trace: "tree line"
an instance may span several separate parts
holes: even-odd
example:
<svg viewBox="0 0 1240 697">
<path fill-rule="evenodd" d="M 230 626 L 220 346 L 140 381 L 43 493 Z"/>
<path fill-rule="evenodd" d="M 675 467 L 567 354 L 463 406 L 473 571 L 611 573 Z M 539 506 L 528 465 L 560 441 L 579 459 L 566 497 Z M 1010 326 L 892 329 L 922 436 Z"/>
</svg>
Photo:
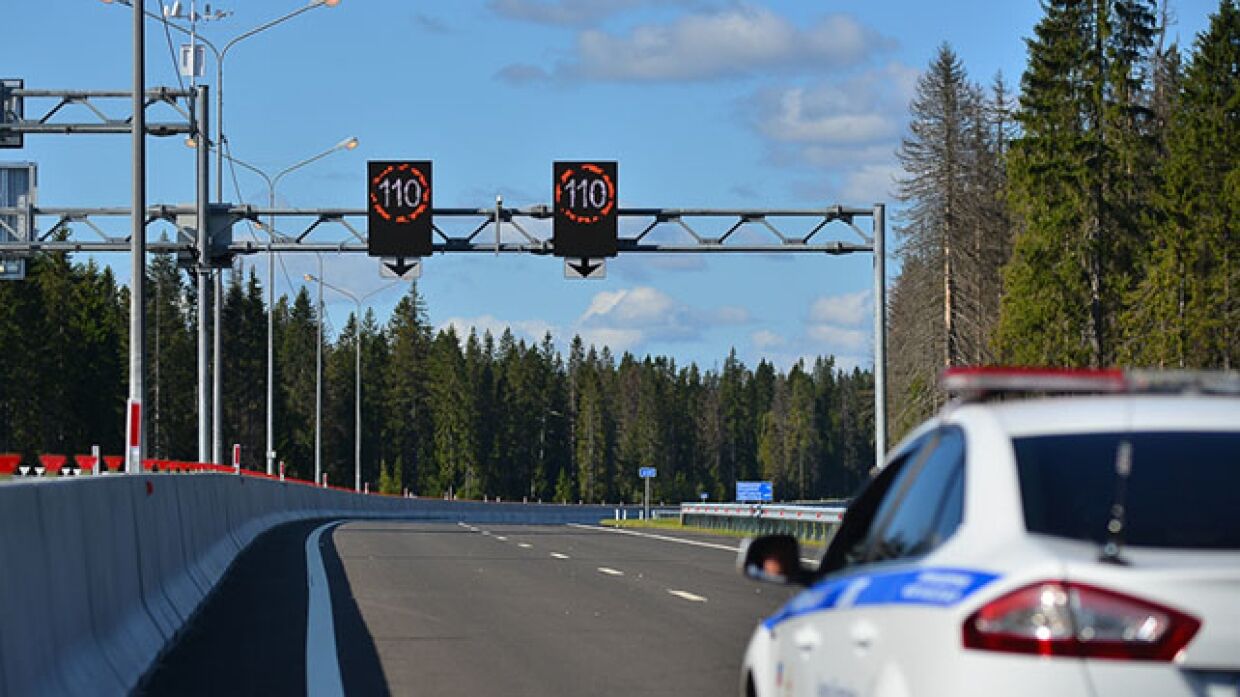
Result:
<svg viewBox="0 0 1240 697">
<path fill-rule="evenodd" d="M 1000 75 L 985 87 L 973 82 L 951 46 L 942 45 L 917 84 L 908 134 L 897 152 L 903 171 L 898 183 L 903 210 L 899 222 L 901 272 L 890 293 L 893 429 L 903 433 L 943 402 L 934 378 L 944 367 L 969 363 L 1091 367 L 1123 365 L 1168 368 L 1234 369 L 1240 365 L 1240 246 L 1235 235 L 1240 214 L 1240 17 L 1235 0 L 1222 0 L 1188 51 L 1169 40 L 1174 14 L 1165 0 L 1042 0 L 1043 15 L 1027 42 L 1028 62 L 1015 95 Z"/>
<path fill-rule="evenodd" d="M 322 463 L 330 483 L 351 486 L 354 472 L 355 355 L 361 347 L 361 469 L 363 481 L 388 493 L 538 501 L 632 502 L 641 498 L 640 466 L 658 468 L 652 489 L 656 500 L 732 500 L 736 481 L 770 479 L 780 500 L 851 495 L 873 464 L 873 378 L 869 371 L 839 369 L 829 357 L 781 371 L 765 360 L 750 369 L 732 351 L 716 371 L 678 365 L 672 358 L 613 354 L 573 338 L 564 356 L 549 334 L 536 344 L 504 334 L 433 330 L 425 302 L 413 284 L 383 325 L 370 310 L 361 317 L 351 314 L 338 332 L 323 331 Z M 128 290 L 94 262 L 75 264 L 66 254 L 39 254 L 29 259 L 26 281 L 0 284 L 0 441 L 0 450 L 27 454 L 88 452 L 97 443 L 108 453 L 121 453 L 127 380 Z M 188 276 L 171 255 L 153 255 L 148 270 L 146 414 L 149 458 L 192 460 L 197 458 L 197 296 Z M 253 271 L 232 274 L 223 298 L 223 433 L 226 444 L 240 443 L 244 468 L 265 469 L 267 308 L 263 288 Z M 280 297 L 274 306 L 275 448 L 289 476 L 311 479 L 315 460 L 316 351 L 322 318 L 305 286 L 293 297 Z"/>
</svg>

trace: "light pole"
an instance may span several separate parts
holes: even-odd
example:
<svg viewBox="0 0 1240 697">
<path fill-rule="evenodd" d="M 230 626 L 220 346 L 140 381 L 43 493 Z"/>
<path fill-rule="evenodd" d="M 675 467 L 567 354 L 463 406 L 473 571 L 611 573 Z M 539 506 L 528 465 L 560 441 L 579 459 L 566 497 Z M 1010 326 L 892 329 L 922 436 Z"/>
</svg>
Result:
<svg viewBox="0 0 1240 697">
<path fill-rule="evenodd" d="M 223 202 L 223 155 L 226 144 L 223 133 L 223 67 L 228 51 L 241 41 L 280 24 L 312 9 L 322 6 L 333 7 L 339 4 L 340 0 L 312 0 L 303 6 L 262 24 L 233 38 L 221 50 L 208 40 L 197 35 L 193 29 L 188 29 L 144 8 L 141 0 L 101 0 L 106 4 L 120 4 L 135 8 L 135 32 L 140 31 L 142 15 L 159 20 L 169 27 L 189 36 L 209 48 L 216 59 L 216 94 L 215 141 L 217 153 L 216 184 L 216 202 Z M 221 368 L 222 274 L 216 270 L 213 275 L 213 312 L 214 316 L 213 349 L 215 364 L 212 380 L 212 415 L 211 462 L 220 463 L 222 453 L 222 372 Z M 199 283 L 199 303 L 205 296 L 206 282 Z M 142 348 L 140 336 L 137 344 L 131 335 L 131 346 Z M 131 370 L 131 400 L 135 390 Z M 200 414 L 200 429 L 205 421 L 204 416 Z M 141 394 L 142 386 L 139 381 L 137 392 Z M 135 353 L 131 347 L 131 363 Z M 135 114 L 135 123 L 140 115 Z M 199 386 L 204 392 L 206 386 Z"/>
<path fill-rule="evenodd" d="M 274 472 L 274 342 L 275 276 L 274 254 L 272 246 L 277 236 L 274 214 L 270 214 L 267 227 L 268 237 L 268 286 L 267 379 L 267 428 L 266 451 L 266 473 L 271 476 Z M 268 184 L 269 208 L 274 210 L 276 202 L 276 189 L 280 180 L 286 175 L 305 166 L 313 163 L 339 150 L 351 150 L 357 147 L 359 141 L 355 136 L 343 140 L 326 150 L 283 169 L 273 177 L 268 175 L 262 170 L 230 155 L 224 154 L 225 159 L 260 176 Z"/>
<path fill-rule="evenodd" d="M 390 288 L 400 281 L 392 282 L 359 297 L 352 292 L 324 281 L 321 276 L 315 276 L 311 274 L 304 274 L 305 281 L 317 281 L 320 286 L 320 295 L 324 286 L 337 292 L 352 300 L 356 304 L 355 365 L 355 491 L 361 492 L 361 356 L 362 334 L 362 304 L 364 300 Z"/>
</svg>

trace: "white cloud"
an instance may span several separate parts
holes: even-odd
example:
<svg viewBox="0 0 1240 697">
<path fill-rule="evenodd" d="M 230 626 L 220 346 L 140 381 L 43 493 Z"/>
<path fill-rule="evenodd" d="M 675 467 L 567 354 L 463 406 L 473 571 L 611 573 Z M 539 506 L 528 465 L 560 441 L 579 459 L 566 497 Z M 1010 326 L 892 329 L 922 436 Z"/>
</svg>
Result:
<svg viewBox="0 0 1240 697">
<path fill-rule="evenodd" d="M 612 292 L 606 291 L 596 294 L 587 310 L 581 318 L 581 322 L 588 322 L 593 318 L 600 318 L 620 326 L 645 327 L 666 323 L 677 309 L 671 297 L 654 288 L 648 287 L 639 287 Z"/>
<path fill-rule="evenodd" d="M 638 349 L 649 342 L 689 342 L 701 340 L 705 333 L 717 327 L 743 325 L 752 321 L 751 313 L 744 307 L 728 306 L 706 309 L 691 307 L 652 287 L 640 286 L 634 288 L 600 292 L 595 295 L 587 309 L 576 322 L 576 330 L 585 340 L 608 345 L 616 352 Z"/>
<path fill-rule="evenodd" d="M 612 81 L 685 81 L 768 74 L 772 71 L 829 70 L 864 64 L 874 53 L 884 51 L 892 44 L 847 14 L 828 15 L 810 27 L 801 27 L 761 5 L 736 4 L 685 14 L 669 23 L 639 25 L 622 35 L 586 28 L 577 35 L 576 55 L 547 72 L 558 77 Z M 492 0 L 492 9 L 506 16 L 553 24 L 586 26 L 609 14 L 642 4 L 656 4 L 648 0 L 624 0 L 620 2 L 593 2 L 589 0 L 561 0 L 555 3 L 526 0 Z M 514 65 L 500 71 L 499 76 L 513 82 L 532 82 L 542 77 L 528 65 Z"/>
<path fill-rule="evenodd" d="M 582 329 L 578 334 L 586 346 L 607 347 L 616 355 L 635 349 L 645 342 L 646 338 L 644 332 L 634 329 L 598 328 Z"/>
<path fill-rule="evenodd" d="M 739 115 L 768 145 L 768 159 L 779 166 L 804 165 L 834 173 L 833 191 L 843 198 L 851 198 L 859 192 L 867 194 L 858 200 L 872 201 L 887 198 L 890 182 L 886 175 L 896 168 L 895 153 L 918 72 L 897 62 L 811 85 L 788 85 L 762 88 L 738 102 Z"/>
<path fill-rule="evenodd" d="M 825 324 L 810 326 L 807 331 L 808 337 L 811 341 L 822 345 L 823 349 L 817 352 L 821 355 L 839 353 L 841 349 L 852 352 L 858 351 L 868 347 L 871 341 L 871 335 L 868 331 Z"/>
<path fill-rule="evenodd" d="M 772 96 L 776 104 L 766 107 L 768 111 L 758 125 L 762 133 L 773 140 L 785 142 L 841 144 L 866 143 L 891 137 L 898 131 L 898 124 L 888 114 L 854 111 L 858 106 L 841 99 L 836 90 L 829 88 L 813 92 L 801 87 L 793 87 Z"/>
<path fill-rule="evenodd" d="M 784 346 L 788 342 L 782 336 L 771 331 L 763 329 L 751 334 L 751 340 L 756 349 L 763 350 L 767 350 Z"/>
<path fill-rule="evenodd" d="M 867 290 L 842 295 L 819 298 L 812 303 L 809 315 L 811 323 L 820 324 L 833 324 L 854 327 L 866 324 L 872 311 L 871 292 Z"/>
</svg>

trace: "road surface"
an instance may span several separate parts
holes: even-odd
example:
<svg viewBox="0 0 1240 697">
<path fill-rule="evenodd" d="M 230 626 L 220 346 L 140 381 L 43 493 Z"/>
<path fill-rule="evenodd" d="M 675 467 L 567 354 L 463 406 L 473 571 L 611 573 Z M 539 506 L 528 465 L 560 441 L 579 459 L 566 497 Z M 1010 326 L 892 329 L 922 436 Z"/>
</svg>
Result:
<svg viewBox="0 0 1240 697">
<path fill-rule="evenodd" d="M 736 540 L 701 535 L 628 533 L 593 527 L 362 521 L 326 527 L 318 544 L 330 592 L 331 632 L 312 629 L 311 646 L 332 646 L 345 694 L 442 695 L 735 695 L 742 652 L 754 625 L 793 595 L 791 590 L 744 581 L 734 570 Z M 169 651 L 143 686 L 145 694 L 307 694 L 307 537 L 325 522 L 286 525 L 262 537 L 242 556 L 186 632 Z M 309 693 L 321 691 L 323 681 L 316 678 Z M 321 676 L 324 661 L 312 661 Z"/>
</svg>

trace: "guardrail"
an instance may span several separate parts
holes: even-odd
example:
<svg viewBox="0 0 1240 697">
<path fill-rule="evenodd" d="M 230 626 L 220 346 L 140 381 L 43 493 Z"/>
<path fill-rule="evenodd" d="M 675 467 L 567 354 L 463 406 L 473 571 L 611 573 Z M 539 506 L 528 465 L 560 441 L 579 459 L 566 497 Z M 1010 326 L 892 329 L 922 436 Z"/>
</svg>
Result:
<svg viewBox="0 0 1240 697">
<path fill-rule="evenodd" d="M 721 503 L 682 503 L 680 511 L 680 517 L 682 525 L 737 532 L 753 535 L 776 534 L 781 533 L 793 535 L 806 542 L 827 543 L 837 530 L 846 508 L 838 506 Z"/>
</svg>

